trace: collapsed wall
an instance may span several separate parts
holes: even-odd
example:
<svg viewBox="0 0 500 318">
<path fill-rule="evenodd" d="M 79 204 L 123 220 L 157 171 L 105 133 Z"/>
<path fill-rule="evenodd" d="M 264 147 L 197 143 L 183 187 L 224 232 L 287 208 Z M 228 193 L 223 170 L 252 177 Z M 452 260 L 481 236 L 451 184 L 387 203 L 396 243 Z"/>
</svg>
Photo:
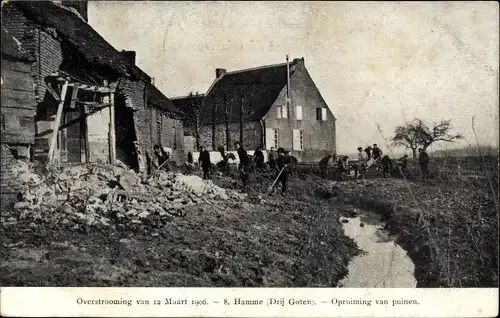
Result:
<svg viewBox="0 0 500 318">
<path fill-rule="evenodd" d="M 242 200 L 246 195 L 218 187 L 211 182 L 195 176 L 187 176 L 177 173 L 158 171 L 152 176 L 138 174 L 122 166 L 102 165 L 80 165 L 66 168 L 62 171 L 43 174 L 37 173 L 30 169 L 16 169 L 20 172 L 16 177 L 22 184 L 21 194 L 12 211 L 8 211 L 4 217 L 7 222 L 15 222 L 19 219 L 31 220 L 33 226 L 47 222 L 64 226 L 76 230 L 89 226 L 109 226 L 113 227 L 134 226 L 161 226 L 161 219 L 178 216 L 185 216 L 194 211 L 194 207 L 200 203 L 221 200 Z"/>
</svg>

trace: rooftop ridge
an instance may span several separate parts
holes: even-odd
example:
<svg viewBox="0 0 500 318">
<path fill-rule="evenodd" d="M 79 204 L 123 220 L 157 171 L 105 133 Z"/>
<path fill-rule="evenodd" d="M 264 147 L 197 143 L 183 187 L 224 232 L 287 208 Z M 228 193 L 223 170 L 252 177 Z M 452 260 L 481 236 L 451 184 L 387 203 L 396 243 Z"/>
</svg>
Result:
<svg viewBox="0 0 500 318">
<path fill-rule="evenodd" d="M 174 97 L 170 97 L 171 100 L 174 100 L 190 98 L 195 98 L 199 97 L 197 98 L 204 97 L 205 95 L 205 93 L 198 93 L 198 96 L 194 95 L 196 94 L 191 95 L 179 96 Z"/>
<path fill-rule="evenodd" d="M 223 76 L 227 75 L 236 74 L 244 72 L 259 70 L 269 68 L 286 66 L 287 65 L 286 61 L 285 63 L 280 63 L 272 64 L 256 67 L 238 70 L 226 72 Z M 297 63 L 292 61 L 288 63 L 291 65 L 295 65 Z"/>
</svg>

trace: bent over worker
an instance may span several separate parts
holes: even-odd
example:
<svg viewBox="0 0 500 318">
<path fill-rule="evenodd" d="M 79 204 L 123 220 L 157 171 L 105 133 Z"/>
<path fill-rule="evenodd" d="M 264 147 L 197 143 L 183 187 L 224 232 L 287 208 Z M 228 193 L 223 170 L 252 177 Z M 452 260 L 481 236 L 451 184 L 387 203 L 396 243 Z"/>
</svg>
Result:
<svg viewBox="0 0 500 318">
<path fill-rule="evenodd" d="M 329 160 L 333 157 L 332 154 L 328 154 L 328 155 L 322 158 L 319 162 L 320 173 L 322 178 L 326 178 L 328 173 L 328 168 Z"/>
<path fill-rule="evenodd" d="M 287 188 L 287 184 L 289 172 L 289 168 L 288 167 L 291 162 L 291 158 L 286 153 L 283 148 L 279 148 L 278 151 L 278 157 L 276 161 L 276 164 L 278 169 L 277 174 L 278 182 L 281 183 L 282 187 L 281 191 L 281 195 L 285 195 Z"/>
</svg>

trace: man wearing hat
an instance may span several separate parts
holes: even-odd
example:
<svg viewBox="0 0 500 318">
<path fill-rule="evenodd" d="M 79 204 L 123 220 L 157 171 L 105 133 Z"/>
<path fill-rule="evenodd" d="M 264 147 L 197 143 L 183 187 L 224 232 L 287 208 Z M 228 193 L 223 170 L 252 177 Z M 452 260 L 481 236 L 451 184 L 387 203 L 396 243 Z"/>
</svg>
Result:
<svg viewBox="0 0 500 318">
<path fill-rule="evenodd" d="M 278 182 L 282 184 L 282 187 L 281 194 L 284 195 L 287 189 L 287 183 L 289 171 L 288 170 L 288 165 L 289 165 L 291 161 L 290 156 L 288 156 L 283 148 L 279 148 L 277 152 L 278 153 L 278 157 L 276 161 L 276 164 L 278 168 L 278 172 L 277 179 L 278 177 Z"/>
</svg>

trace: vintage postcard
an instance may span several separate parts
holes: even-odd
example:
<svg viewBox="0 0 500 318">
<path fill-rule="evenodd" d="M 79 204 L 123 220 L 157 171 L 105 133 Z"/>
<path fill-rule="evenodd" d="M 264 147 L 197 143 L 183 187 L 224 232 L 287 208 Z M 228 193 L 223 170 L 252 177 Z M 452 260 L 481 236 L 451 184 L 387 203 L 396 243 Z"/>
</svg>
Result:
<svg viewBox="0 0 500 318">
<path fill-rule="evenodd" d="M 1 124 L 1 175 L 0 314 L 7 317 L 79 317 L 490 317 L 498 315 L 499 197 L 499 2 L 214 1 L 2 1 Z"/>
</svg>

